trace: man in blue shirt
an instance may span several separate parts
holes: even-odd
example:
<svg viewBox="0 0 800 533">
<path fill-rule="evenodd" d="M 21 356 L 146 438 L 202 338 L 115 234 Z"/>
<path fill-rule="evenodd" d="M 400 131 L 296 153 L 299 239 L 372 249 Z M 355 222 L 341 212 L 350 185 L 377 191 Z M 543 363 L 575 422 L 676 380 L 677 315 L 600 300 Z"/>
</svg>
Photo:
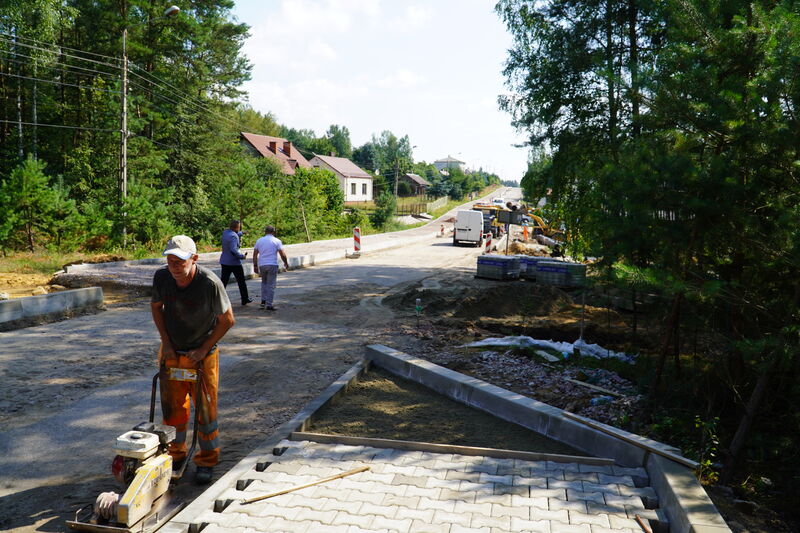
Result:
<svg viewBox="0 0 800 533">
<path fill-rule="evenodd" d="M 228 229 L 224 230 L 222 234 L 222 252 L 220 257 L 221 271 L 221 281 L 226 288 L 232 273 L 235 277 L 238 284 L 242 305 L 245 305 L 253 301 L 249 296 L 244 274 L 242 263 L 246 257 L 246 253 L 242 254 L 239 249 L 241 234 L 241 223 L 237 220 L 232 220 Z"/>
<path fill-rule="evenodd" d="M 275 237 L 275 228 L 271 225 L 265 227 L 265 235 L 257 240 L 254 246 L 253 263 L 255 272 L 260 273 L 262 281 L 261 286 L 261 302 L 260 309 L 265 309 L 271 311 L 276 311 L 273 301 L 277 278 L 278 268 L 277 257 L 279 254 L 287 271 L 289 267 L 287 257 L 283 249 L 281 241 Z"/>
</svg>

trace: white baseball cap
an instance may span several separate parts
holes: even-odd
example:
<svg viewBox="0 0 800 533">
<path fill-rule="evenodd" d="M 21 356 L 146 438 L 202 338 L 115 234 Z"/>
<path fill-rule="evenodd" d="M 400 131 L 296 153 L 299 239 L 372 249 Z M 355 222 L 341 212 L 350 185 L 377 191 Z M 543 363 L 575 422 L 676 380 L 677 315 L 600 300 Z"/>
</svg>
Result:
<svg viewBox="0 0 800 533">
<path fill-rule="evenodd" d="M 169 240 L 163 252 L 162 256 L 170 255 L 174 255 L 183 260 L 187 260 L 197 254 L 195 242 L 190 237 L 183 235 L 176 235 Z"/>
</svg>

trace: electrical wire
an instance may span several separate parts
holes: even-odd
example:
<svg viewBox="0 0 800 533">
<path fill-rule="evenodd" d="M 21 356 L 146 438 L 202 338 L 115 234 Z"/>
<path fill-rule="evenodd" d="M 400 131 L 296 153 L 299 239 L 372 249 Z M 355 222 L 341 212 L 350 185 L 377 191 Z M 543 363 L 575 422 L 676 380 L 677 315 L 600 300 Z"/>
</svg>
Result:
<svg viewBox="0 0 800 533">
<path fill-rule="evenodd" d="M 102 71 L 77 65 L 73 65 L 56 61 L 48 61 L 42 64 L 38 63 L 41 59 L 17 51 L 5 50 L 0 50 L 0 53 L 16 55 L 17 56 L 27 58 L 35 62 L 36 66 L 47 67 L 54 65 L 77 69 L 88 72 L 110 75 L 114 75 L 114 72 Z M 16 62 L 25 64 L 25 61 L 7 58 L 4 60 L 9 61 Z"/>
<path fill-rule="evenodd" d="M 48 80 L 40 78 L 11 74 L 0 72 L 0 76 L 12 77 L 52 84 L 69 86 L 102 92 L 118 94 L 121 91 L 117 90 L 114 90 L 98 88 L 79 84 L 73 84 L 65 82 Z"/>
<path fill-rule="evenodd" d="M 0 36 L 5 36 L 19 40 L 19 39 L 45 45 L 53 46 L 58 48 L 95 56 L 119 61 L 120 58 L 96 53 L 64 46 L 59 44 L 46 42 L 27 37 L 15 35 L 0 31 Z"/>
<path fill-rule="evenodd" d="M 84 69 L 99 75 L 93 75 L 88 73 L 72 71 L 73 70 L 62 70 L 57 64 L 68 69 L 74 68 L 83 69 L 79 67 L 65 64 L 56 63 L 49 65 L 37 65 L 35 69 L 48 69 L 54 71 L 54 76 L 59 76 L 62 74 L 71 74 L 79 76 L 90 76 L 96 79 L 100 79 L 115 83 L 115 84 L 119 82 L 119 76 L 110 78 L 107 76 L 113 76 L 112 74 L 91 69 Z M 28 65 L 29 61 L 7 58 L 3 58 L 2 61 L 26 65 Z"/>
<path fill-rule="evenodd" d="M 120 133 L 120 130 L 116 129 L 92 128 L 88 127 L 65 125 L 38 123 L 21 122 L 12 120 L 6 120 L 0 119 L 0 123 L 19 124 L 28 126 L 61 128 L 70 129 L 74 129 L 90 131 L 112 132 L 116 133 Z"/>
<path fill-rule="evenodd" d="M 13 41 L 7 38 L 0 36 L 0 42 L 5 41 L 11 43 L 15 46 L 21 46 L 27 48 L 34 49 L 51 53 L 55 53 L 53 50 L 23 43 Z M 111 63 L 104 62 L 63 53 L 59 54 L 65 57 L 69 57 L 83 61 L 94 63 L 115 68 L 120 68 L 119 65 L 109 64 Z"/>
</svg>

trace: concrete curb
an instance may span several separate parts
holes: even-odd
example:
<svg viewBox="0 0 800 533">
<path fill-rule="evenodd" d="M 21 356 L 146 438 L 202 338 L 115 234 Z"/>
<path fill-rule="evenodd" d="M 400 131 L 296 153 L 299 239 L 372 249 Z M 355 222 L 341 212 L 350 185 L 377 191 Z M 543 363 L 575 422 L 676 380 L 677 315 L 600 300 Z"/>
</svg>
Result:
<svg viewBox="0 0 800 533">
<path fill-rule="evenodd" d="M 451 398 L 532 430 L 596 456 L 613 458 L 623 466 L 645 467 L 670 524 L 670 531 L 676 533 L 730 533 L 729 529 L 691 470 L 673 461 L 565 417 L 562 410 L 453 371 L 382 345 L 371 345 L 366 348 L 369 361 L 401 377 L 415 381 Z M 667 452 L 681 454 L 678 449 L 604 424 L 605 430 Z"/>
<path fill-rule="evenodd" d="M 69 310 L 100 306 L 103 302 L 103 290 L 99 286 L 62 291 L 49 294 L 26 297 L 0 301 L 0 324 L 30 318 L 34 318 L 42 316 L 62 314 Z"/>
</svg>

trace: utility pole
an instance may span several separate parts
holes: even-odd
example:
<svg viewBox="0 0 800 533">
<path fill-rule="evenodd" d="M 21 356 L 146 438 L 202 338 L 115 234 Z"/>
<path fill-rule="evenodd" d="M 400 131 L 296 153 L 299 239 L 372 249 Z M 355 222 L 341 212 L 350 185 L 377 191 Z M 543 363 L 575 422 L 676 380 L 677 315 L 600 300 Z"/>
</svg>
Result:
<svg viewBox="0 0 800 533">
<path fill-rule="evenodd" d="M 120 132 L 119 181 L 119 189 L 120 197 L 119 199 L 122 225 L 123 248 L 127 247 L 126 215 L 125 208 L 125 203 L 127 196 L 127 96 L 128 75 L 127 36 L 127 27 L 123 28 L 122 43 L 122 53 L 123 51 L 122 66 L 121 103 Z"/>
</svg>

